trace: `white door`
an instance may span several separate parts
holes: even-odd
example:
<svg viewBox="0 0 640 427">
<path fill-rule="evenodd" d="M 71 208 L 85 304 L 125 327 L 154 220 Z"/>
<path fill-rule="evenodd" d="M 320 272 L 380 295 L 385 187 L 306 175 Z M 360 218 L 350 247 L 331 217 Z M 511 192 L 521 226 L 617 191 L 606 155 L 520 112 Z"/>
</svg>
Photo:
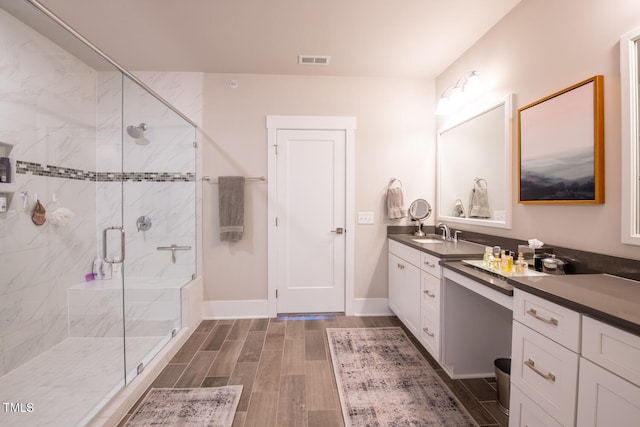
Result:
<svg viewBox="0 0 640 427">
<path fill-rule="evenodd" d="M 277 137 L 277 299 L 277 313 L 343 312 L 345 308 L 345 233 L 353 230 L 345 230 L 345 201 L 346 197 L 345 180 L 345 132 L 321 130 L 277 130 Z"/>
</svg>

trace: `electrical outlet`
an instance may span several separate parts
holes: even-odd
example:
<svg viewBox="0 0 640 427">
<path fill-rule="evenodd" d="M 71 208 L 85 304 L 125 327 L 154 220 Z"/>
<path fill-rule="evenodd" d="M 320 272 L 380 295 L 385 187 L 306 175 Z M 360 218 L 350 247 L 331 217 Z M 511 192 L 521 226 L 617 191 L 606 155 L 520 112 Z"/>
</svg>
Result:
<svg viewBox="0 0 640 427">
<path fill-rule="evenodd" d="M 358 215 L 358 224 L 373 224 L 374 222 L 374 213 L 372 212 L 359 212 Z"/>
</svg>

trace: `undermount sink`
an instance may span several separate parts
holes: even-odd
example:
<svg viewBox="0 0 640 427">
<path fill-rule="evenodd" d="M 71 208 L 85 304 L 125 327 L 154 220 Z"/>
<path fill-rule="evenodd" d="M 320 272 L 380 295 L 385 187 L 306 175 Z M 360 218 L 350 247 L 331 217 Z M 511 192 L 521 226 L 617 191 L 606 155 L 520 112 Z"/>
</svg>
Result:
<svg viewBox="0 0 640 427">
<path fill-rule="evenodd" d="M 427 238 L 418 238 L 416 239 L 412 239 L 412 241 L 423 244 L 430 244 L 445 243 L 445 241 L 441 239 Z"/>
</svg>

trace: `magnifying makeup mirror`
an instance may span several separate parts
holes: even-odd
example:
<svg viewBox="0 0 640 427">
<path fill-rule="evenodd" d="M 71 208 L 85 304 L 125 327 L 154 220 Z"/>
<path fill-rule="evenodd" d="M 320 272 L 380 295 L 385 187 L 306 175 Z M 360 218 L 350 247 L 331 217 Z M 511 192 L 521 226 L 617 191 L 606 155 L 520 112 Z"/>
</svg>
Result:
<svg viewBox="0 0 640 427">
<path fill-rule="evenodd" d="M 414 235 L 417 236 L 424 236 L 425 234 L 422 230 L 422 222 L 430 216 L 432 212 L 432 209 L 430 205 L 426 200 L 422 199 L 417 199 L 410 204 L 408 212 L 412 220 L 417 221 L 418 223 L 418 228 Z"/>
</svg>

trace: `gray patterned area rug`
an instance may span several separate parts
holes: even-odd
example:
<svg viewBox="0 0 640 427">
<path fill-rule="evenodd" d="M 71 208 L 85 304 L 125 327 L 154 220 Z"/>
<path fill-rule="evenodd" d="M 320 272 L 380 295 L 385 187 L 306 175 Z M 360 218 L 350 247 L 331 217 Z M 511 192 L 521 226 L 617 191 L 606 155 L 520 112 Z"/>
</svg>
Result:
<svg viewBox="0 0 640 427">
<path fill-rule="evenodd" d="M 384 328 L 327 328 L 327 335 L 346 427 L 383 426 L 478 426 L 475 422 L 436 373 L 409 340 L 401 328 L 397 327 Z"/>
<path fill-rule="evenodd" d="M 149 426 L 160 427 L 164 426 L 179 427 L 231 427 L 242 391 L 242 385 L 206 388 L 178 388 L 174 389 L 162 388 L 152 388 L 148 394 L 126 423 L 125 427 L 145 427 Z"/>
</svg>

